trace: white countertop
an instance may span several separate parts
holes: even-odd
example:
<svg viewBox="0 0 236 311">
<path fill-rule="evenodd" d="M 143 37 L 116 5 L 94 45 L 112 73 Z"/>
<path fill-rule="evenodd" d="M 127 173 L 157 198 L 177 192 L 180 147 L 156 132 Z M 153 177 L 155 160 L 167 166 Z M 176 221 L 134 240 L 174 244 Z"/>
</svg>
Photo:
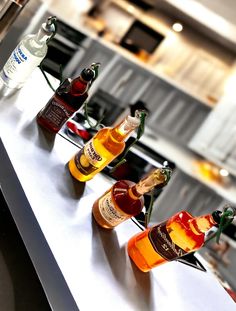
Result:
<svg viewBox="0 0 236 311">
<path fill-rule="evenodd" d="M 92 219 L 91 212 L 93 201 L 111 185 L 111 180 L 101 174 L 85 184 L 77 182 L 70 176 L 66 164 L 78 148 L 57 134 L 54 141 L 36 125 L 35 116 L 39 109 L 45 105 L 52 93 L 42 77 L 40 72 L 36 70 L 33 76 L 19 93 L 10 99 L 0 99 L 0 135 L 4 145 L 0 144 L 0 185 L 14 219 L 25 243 L 53 310 L 72 311 L 78 308 L 82 311 L 99 310 L 107 311 L 114 310 L 140 311 L 153 310 L 164 311 L 168 310 L 215 311 L 231 310 L 235 309 L 235 304 L 210 271 L 206 273 L 177 262 L 172 262 L 156 268 L 149 273 L 144 273 L 138 270 L 131 262 L 126 251 L 126 244 L 129 238 L 140 230 L 130 221 L 125 222 L 112 231 L 101 230 Z"/>
</svg>

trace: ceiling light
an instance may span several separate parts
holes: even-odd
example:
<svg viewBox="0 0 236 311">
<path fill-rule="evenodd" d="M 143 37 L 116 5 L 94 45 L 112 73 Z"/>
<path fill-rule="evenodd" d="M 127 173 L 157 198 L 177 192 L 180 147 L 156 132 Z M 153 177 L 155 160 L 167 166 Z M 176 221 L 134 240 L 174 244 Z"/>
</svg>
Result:
<svg viewBox="0 0 236 311">
<path fill-rule="evenodd" d="M 183 25 L 180 23 L 175 23 L 172 25 L 172 29 L 176 32 L 181 32 L 183 29 Z"/>
</svg>

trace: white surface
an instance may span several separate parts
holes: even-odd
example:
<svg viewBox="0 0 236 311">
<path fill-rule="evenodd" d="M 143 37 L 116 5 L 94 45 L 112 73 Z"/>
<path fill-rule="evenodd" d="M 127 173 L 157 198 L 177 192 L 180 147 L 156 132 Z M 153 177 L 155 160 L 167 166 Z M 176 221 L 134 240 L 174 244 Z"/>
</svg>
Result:
<svg viewBox="0 0 236 311">
<path fill-rule="evenodd" d="M 34 117 L 40 108 L 45 105 L 52 93 L 36 70 L 33 77 L 20 93 L 13 98 L 0 101 L 0 129 L 1 137 L 33 212 L 28 211 L 29 217 L 21 220 L 15 219 L 19 229 L 27 228 L 31 221 L 36 219 L 55 259 L 66 282 L 80 310 L 125 310 L 129 311 L 138 310 L 142 311 L 149 310 L 168 311 L 166 310 L 217 311 L 232 310 L 236 307 L 232 300 L 210 272 L 205 273 L 181 264 L 174 262 L 158 267 L 149 273 L 142 273 L 133 266 L 126 253 L 126 244 L 129 238 L 140 230 L 130 221 L 125 222 L 112 231 L 101 230 L 91 218 L 91 207 L 94 200 L 110 186 L 111 181 L 100 174 L 86 184 L 82 184 L 73 180 L 68 171 L 66 164 L 76 151 L 76 147 L 57 135 L 53 145 L 46 134 L 36 126 Z M 55 308 L 53 297 L 49 295 L 49 286 L 42 275 L 50 272 L 42 262 L 38 261 L 36 268 L 50 302 L 54 310 L 72 311 L 71 309 Z M 33 257 L 34 245 L 37 241 L 36 232 L 29 232 L 23 230 L 23 239 L 32 241 L 26 245 L 31 256 Z M 42 256 L 46 260 L 51 254 L 46 251 Z M 24 209 L 20 201 L 17 212 Z M 12 210 L 13 216 L 16 211 Z"/>
</svg>

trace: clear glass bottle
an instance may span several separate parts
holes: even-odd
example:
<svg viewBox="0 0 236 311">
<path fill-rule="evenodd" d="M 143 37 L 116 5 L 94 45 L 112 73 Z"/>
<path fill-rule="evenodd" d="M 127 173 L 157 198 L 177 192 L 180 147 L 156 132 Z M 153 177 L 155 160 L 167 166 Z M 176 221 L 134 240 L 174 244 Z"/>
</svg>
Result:
<svg viewBox="0 0 236 311">
<path fill-rule="evenodd" d="M 163 188 L 168 182 L 170 178 L 171 174 L 171 168 L 158 168 L 151 172 L 144 178 L 137 183 L 127 180 L 122 180 L 118 181 L 107 191 L 99 198 L 94 202 L 92 212 L 94 217 L 96 221 L 100 226 L 104 228 L 111 229 L 115 227 L 124 221 L 132 217 L 138 215 L 142 211 L 144 204 L 144 199 L 143 195 L 151 191 L 154 187 Z"/>
<path fill-rule="evenodd" d="M 139 126 L 140 122 L 140 111 L 136 111 L 135 115 L 134 117 L 128 116 L 123 120 L 116 126 L 112 128 L 107 127 L 102 129 L 98 131 L 92 139 L 86 143 L 84 147 L 69 161 L 69 168 L 70 172 L 74 178 L 82 182 L 84 182 L 91 179 L 106 166 L 115 159 L 118 155 L 122 153 L 125 147 L 125 141 L 135 129 Z"/>
<path fill-rule="evenodd" d="M 32 73 L 35 68 L 39 65 L 46 55 L 48 47 L 47 46 L 47 42 L 50 37 L 55 34 L 55 23 L 56 17 L 49 17 L 46 23 L 43 23 L 40 29 L 37 34 L 31 34 L 24 37 L 13 51 L 0 73 L 0 81 L 2 87 L 6 87 L 12 90 L 16 90 L 21 88 Z"/>
<path fill-rule="evenodd" d="M 37 115 L 37 123 L 47 130 L 51 132 L 57 133 L 68 119 L 82 106 L 88 96 L 88 91 L 95 76 L 95 72 L 93 69 L 93 63 L 90 67 L 83 69 L 79 76 L 71 81 L 70 79 L 67 79 L 61 84 L 47 104 Z"/>
<path fill-rule="evenodd" d="M 216 211 L 211 214 L 204 215 L 199 217 L 194 217 L 186 211 L 181 211 L 170 218 L 166 221 L 161 223 L 133 236 L 128 242 L 127 250 L 129 255 L 138 268 L 142 271 L 146 272 L 159 265 L 174 260 L 187 254 L 196 251 L 204 245 L 206 232 L 214 226 L 220 223 L 220 218 L 221 212 Z"/>
</svg>

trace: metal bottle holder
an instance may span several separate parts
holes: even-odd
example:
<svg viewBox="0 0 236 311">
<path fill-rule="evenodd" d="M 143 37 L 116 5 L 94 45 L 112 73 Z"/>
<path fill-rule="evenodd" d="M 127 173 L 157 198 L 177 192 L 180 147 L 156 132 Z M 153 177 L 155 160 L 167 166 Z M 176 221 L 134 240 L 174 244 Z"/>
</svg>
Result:
<svg viewBox="0 0 236 311">
<path fill-rule="evenodd" d="M 190 254 L 185 255 L 180 258 L 176 259 L 178 260 L 175 260 L 183 264 L 190 266 L 190 267 L 198 269 L 198 270 L 206 272 L 207 271 L 205 267 L 203 265 L 194 255 L 194 253 L 190 253 Z"/>
</svg>

